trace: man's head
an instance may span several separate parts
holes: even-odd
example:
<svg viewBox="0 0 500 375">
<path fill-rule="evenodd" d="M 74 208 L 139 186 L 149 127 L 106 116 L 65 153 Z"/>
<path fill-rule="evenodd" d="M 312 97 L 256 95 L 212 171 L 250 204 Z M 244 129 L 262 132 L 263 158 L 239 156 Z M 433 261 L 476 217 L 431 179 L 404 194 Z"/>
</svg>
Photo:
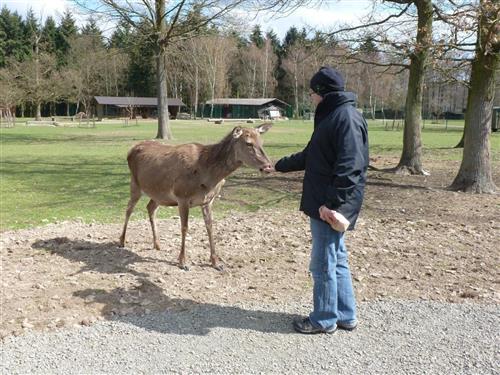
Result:
<svg viewBox="0 0 500 375">
<path fill-rule="evenodd" d="M 315 93 L 322 97 L 331 92 L 338 91 L 344 91 L 344 79 L 339 71 L 333 68 L 326 66 L 328 67 L 321 67 L 317 73 L 311 78 L 310 85 L 311 90 Z"/>
</svg>

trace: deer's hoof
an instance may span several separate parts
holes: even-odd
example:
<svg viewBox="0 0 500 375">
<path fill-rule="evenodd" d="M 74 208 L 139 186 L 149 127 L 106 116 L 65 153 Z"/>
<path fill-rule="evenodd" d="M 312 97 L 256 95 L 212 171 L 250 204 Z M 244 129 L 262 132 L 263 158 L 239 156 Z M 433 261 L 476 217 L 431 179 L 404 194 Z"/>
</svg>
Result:
<svg viewBox="0 0 500 375">
<path fill-rule="evenodd" d="M 215 270 L 220 271 L 220 272 L 224 271 L 224 265 L 220 264 L 219 265 L 215 265 L 213 266 Z"/>
<path fill-rule="evenodd" d="M 179 265 L 179 268 L 185 271 L 189 271 L 189 267 L 186 265 Z"/>
<path fill-rule="evenodd" d="M 160 250 L 160 246 L 159 243 L 154 243 L 154 249 L 159 251 Z"/>
</svg>

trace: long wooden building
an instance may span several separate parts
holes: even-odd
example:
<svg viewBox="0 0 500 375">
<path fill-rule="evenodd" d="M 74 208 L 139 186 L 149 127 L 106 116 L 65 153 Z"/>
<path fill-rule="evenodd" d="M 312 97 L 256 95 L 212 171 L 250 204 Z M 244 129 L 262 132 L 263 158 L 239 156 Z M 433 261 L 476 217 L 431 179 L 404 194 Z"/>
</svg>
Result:
<svg viewBox="0 0 500 375">
<path fill-rule="evenodd" d="M 138 116 L 145 118 L 157 116 L 158 99 L 155 97 L 122 97 L 100 96 L 95 96 L 94 98 L 97 111 L 97 116 L 100 121 L 104 117 L 127 117 L 134 118 Z M 175 119 L 180 111 L 181 107 L 185 106 L 181 99 L 175 98 L 168 98 L 167 100 L 169 113 L 171 118 Z"/>
<path fill-rule="evenodd" d="M 291 117 L 291 106 L 288 104 L 276 98 L 217 98 L 219 99 L 210 100 L 206 102 L 202 109 L 202 116 L 210 118 L 219 118 L 223 119 L 236 118 L 240 119 L 247 118 L 275 119 L 283 117 Z"/>
</svg>

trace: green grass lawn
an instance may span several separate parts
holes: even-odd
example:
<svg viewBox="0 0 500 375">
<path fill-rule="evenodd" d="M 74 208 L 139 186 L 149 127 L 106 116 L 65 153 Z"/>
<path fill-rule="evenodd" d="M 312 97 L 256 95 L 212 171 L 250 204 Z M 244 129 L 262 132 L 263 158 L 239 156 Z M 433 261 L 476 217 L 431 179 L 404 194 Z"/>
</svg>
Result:
<svg viewBox="0 0 500 375">
<path fill-rule="evenodd" d="M 138 141 L 153 138 L 156 134 L 156 122 L 145 121 L 136 126 L 125 126 L 121 123 L 97 123 L 97 128 L 29 127 L 19 125 L 14 128 L 1 128 L 0 230 L 29 227 L 63 220 L 79 218 L 87 222 L 122 222 L 129 193 L 129 173 L 126 161 L 126 155 L 129 148 Z M 215 215 L 223 215 L 233 210 L 256 210 L 263 206 L 280 208 L 297 206 L 298 193 L 261 186 L 261 178 L 258 172 L 243 167 L 229 178 L 222 199 L 216 203 Z M 312 129 L 312 121 L 288 121 L 277 123 L 264 135 L 266 152 L 274 160 L 299 150 L 307 143 Z M 444 124 L 427 124 L 423 132 L 424 156 L 440 160 L 460 160 L 462 151 L 451 149 L 461 138 L 461 127 L 459 122 L 444 132 Z M 229 123 L 218 125 L 204 121 L 179 121 L 171 121 L 175 143 L 191 142 L 210 143 L 217 142 L 236 125 Z M 370 122 L 370 146 L 372 155 L 400 156 L 402 140 L 402 130 L 386 130 L 382 122 Z M 500 134 L 493 134 L 492 139 L 492 156 L 497 162 L 500 158 Z M 133 219 L 146 218 L 145 206 L 148 199 L 143 198 L 134 213 Z M 162 208 L 159 217 L 169 217 L 177 214 L 176 208 Z M 194 209 L 191 214 L 199 216 L 199 209 Z"/>
</svg>

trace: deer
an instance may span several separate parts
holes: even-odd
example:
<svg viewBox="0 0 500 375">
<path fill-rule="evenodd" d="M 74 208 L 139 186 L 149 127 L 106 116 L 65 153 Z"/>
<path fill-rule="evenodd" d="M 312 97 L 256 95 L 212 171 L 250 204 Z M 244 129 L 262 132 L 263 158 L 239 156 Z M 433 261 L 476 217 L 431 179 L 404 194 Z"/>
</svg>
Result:
<svg viewBox="0 0 500 375">
<path fill-rule="evenodd" d="M 212 207 L 214 200 L 219 194 L 227 176 L 243 165 L 257 169 L 266 174 L 272 164 L 263 148 L 263 143 L 260 135 L 266 132 L 272 127 L 272 123 L 265 123 L 254 128 L 246 128 L 237 126 L 218 143 L 207 145 L 192 143 L 176 145 L 163 144 L 156 141 L 143 141 L 132 147 L 128 153 L 127 160 L 131 174 L 130 187 L 130 198 L 127 206 L 124 225 L 119 243 L 120 247 L 125 247 L 125 239 L 128 222 L 135 206 L 143 194 L 150 198 L 147 208 L 153 236 L 153 245 L 156 250 L 160 250 L 156 224 L 156 211 L 161 206 L 177 206 L 181 224 L 181 248 L 178 260 L 179 267 L 187 271 L 185 245 L 185 240 L 188 229 L 188 217 L 190 208 L 201 206 L 210 246 L 210 261 L 213 268 L 222 271 L 224 266 L 219 264 L 212 233 Z"/>
</svg>

